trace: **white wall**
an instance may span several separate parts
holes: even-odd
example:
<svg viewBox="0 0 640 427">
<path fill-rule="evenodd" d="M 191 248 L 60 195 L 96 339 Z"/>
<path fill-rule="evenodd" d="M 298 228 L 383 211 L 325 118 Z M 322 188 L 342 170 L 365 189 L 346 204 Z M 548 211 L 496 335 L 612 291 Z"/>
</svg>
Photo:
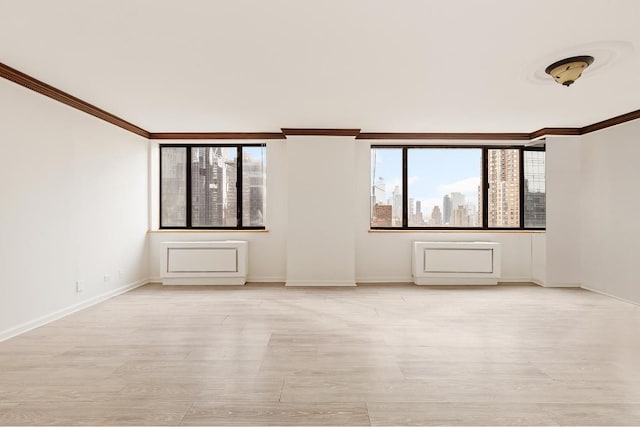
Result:
<svg viewBox="0 0 640 427">
<path fill-rule="evenodd" d="M 634 302 L 640 303 L 640 277 L 637 272 L 640 259 L 640 222 L 639 218 L 640 202 L 638 187 L 640 180 L 640 119 L 582 136 L 582 151 L 581 164 L 582 168 L 581 217 L 581 279 L 583 287 Z"/>
<path fill-rule="evenodd" d="M 546 279 L 546 265 L 547 261 L 546 254 L 546 233 L 531 234 L 531 266 L 532 270 L 531 277 L 533 282 L 541 285 L 545 285 Z"/>
<path fill-rule="evenodd" d="M 147 163 L 148 141 L 142 138 L 3 79 L 0 83 L 0 212 L 0 270 L 2 274 L 0 289 L 0 340 L 56 317 L 99 297 L 147 278 Z M 84 282 L 84 292 L 76 293 L 76 279 Z M 103 281 L 105 275 L 110 275 L 111 281 Z"/>
<path fill-rule="evenodd" d="M 355 285 L 354 218 L 355 175 L 354 171 L 355 153 L 353 137 L 335 137 L 288 137 L 286 142 L 288 159 L 288 196 L 287 285 Z"/>
<path fill-rule="evenodd" d="M 580 286 L 580 249 L 581 205 L 580 201 L 581 169 L 580 153 L 581 149 L 581 140 L 579 136 L 567 137 L 550 137 L 546 138 L 546 269 L 546 277 L 544 282 L 546 286 Z"/>
</svg>

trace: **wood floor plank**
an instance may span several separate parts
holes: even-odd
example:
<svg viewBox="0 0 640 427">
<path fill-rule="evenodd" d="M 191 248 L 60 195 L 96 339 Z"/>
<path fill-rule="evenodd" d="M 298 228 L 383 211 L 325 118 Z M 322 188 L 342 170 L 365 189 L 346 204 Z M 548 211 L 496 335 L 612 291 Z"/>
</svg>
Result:
<svg viewBox="0 0 640 427">
<path fill-rule="evenodd" d="M 92 402 L 53 402 L 43 401 L 22 403 L 0 415 L 0 425 L 178 425 L 191 406 L 191 402 L 158 401 Z"/>
<path fill-rule="evenodd" d="M 551 414 L 558 421 L 560 425 L 571 426 L 636 426 L 640 425 L 640 404 L 592 404 L 543 404 L 542 408 Z"/>
<path fill-rule="evenodd" d="M 9 383 L 5 382 L 0 390 L 0 399 L 23 402 L 43 401 L 60 402 L 67 402 L 76 401 L 80 402 L 93 401 L 107 401 L 115 399 L 125 387 L 124 383 L 109 381 L 97 381 L 92 384 L 86 381 L 81 384 L 70 385 L 62 380 L 55 384 L 50 383 L 46 384 L 36 383 L 38 384 Z"/>
<path fill-rule="evenodd" d="M 0 417 L 5 413 L 15 407 L 19 404 L 18 402 L 14 402 L 4 401 L 0 400 Z M 0 397 L 1 400 L 3 398 L 1 397 Z"/>
<path fill-rule="evenodd" d="M 530 404 L 501 404 L 445 402 L 433 403 L 390 403 L 368 402 L 367 407 L 372 426 L 486 426 L 552 426 L 559 425 L 553 415 L 543 410 L 542 405 Z"/>
<path fill-rule="evenodd" d="M 260 361 L 233 360 L 189 361 L 167 361 L 145 360 L 128 361 L 117 369 L 114 374 L 126 378 L 140 377 L 157 378 L 165 378 L 170 377 L 174 378 L 195 377 L 233 378 L 240 377 L 252 377 L 256 375 L 260 367 Z"/>
<path fill-rule="evenodd" d="M 543 379 L 549 378 L 544 371 L 529 363 L 517 363 L 482 361 L 478 362 L 456 362 L 452 361 L 446 362 L 414 361 L 404 361 L 398 362 L 399 367 L 405 379 L 436 379 L 445 377 L 449 379 L 474 379 L 478 381 L 483 381 L 486 377 L 500 378 L 504 380 L 510 380 L 522 378 Z"/>
<path fill-rule="evenodd" d="M 222 402 L 218 403 L 196 402 L 184 418 L 181 425 L 255 425 L 272 426 L 283 425 L 340 426 L 370 426 L 369 419 L 365 403 L 333 403 L 319 405 L 315 404 L 269 403 L 239 403 L 235 402 L 229 403 Z"/>
</svg>

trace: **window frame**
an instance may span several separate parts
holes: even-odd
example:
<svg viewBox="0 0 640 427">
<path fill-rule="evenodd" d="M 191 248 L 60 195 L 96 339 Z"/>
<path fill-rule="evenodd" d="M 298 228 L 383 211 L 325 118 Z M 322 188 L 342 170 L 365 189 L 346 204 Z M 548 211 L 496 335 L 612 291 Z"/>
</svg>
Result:
<svg viewBox="0 0 640 427">
<path fill-rule="evenodd" d="M 547 227 L 524 227 L 524 216 L 524 151 L 541 151 L 546 153 L 546 147 L 542 146 L 530 147 L 518 145 L 437 145 L 372 144 L 369 150 L 378 149 L 402 149 L 402 227 L 380 226 L 371 226 L 371 217 L 369 221 L 369 230 L 404 230 L 427 231 L 545 231 Z M 441 226 L 434 227 L 422 226 L 408 226 L 409 205 L 408 182 L 408 153 L 410 149 L 482 149 L 482 175 L 481 179 L 482 199 L 482 226 L 474 227 L 453 227 Z M 493 149 L 502 149 L 519 150 L 519 227 L 488 227 L 488 151 Z M 368 184 L 371 192 L 372 184 Z"/>
<path fill-rule="evenodd" d="M 217 143 L 213 144 L 207 143 L 192 143 L 188 144 L 172 143 L 159 144 L 159 229 L 164 230 L 262 230 L 266 230 L 266 224 L 261 226 L 243 226 L 243 195 L 242 191 L 243 185 L 243 148 L 248 147 L 261 147 L 266 148 L 266 143 Z M 237 226 L 192 226 L 192 181 L 191 167 L 192 149 L 196 147 L 201 148 L 217 147 L 224 148 L 237 148 L 237 168 L 236 189 L 240 189 L 236 193 L 236 210 Z M 186 151 L 186 163 L 185 167 L 186 183 L 186 222 L 185 226 L 164 226 L 162 223 L 162 151 L 163 148 L 184 148 Z"/>
</svg>

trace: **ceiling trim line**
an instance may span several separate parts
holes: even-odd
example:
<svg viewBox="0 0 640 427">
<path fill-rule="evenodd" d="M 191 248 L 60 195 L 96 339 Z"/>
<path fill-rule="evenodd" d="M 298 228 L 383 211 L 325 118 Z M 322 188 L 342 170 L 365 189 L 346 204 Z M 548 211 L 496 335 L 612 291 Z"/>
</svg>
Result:
<svg viewBox="0 0 640 427">
<path fill-rule="evenodd" d="M 76 97 L 8 66 L 4 63 L 0 63 L 0 76 L 17 84 L 81 111 L 128 131 L 148 139 L 150 134 L 142 128 L 119 117 Z"/>
<path fill-rule="evenodd" d="M 379 140 L 387 140 L 391 139 L 404 140 L 527 140 L 528 142 L 530 134 L 526 133 L 387 133 L 363 132 L 356 136 L 356 139 Z"/>
<path fill-rule="evenodd" d="M 360 134 L 361 130 L 360 129 L 350 128 L 339 129 L 331 128 L 281 128 L 282 133 L 286 136 L 352 136 L 356 137 Z"/>
<path fill-rule="evenodd" d="M 169 140 L 173 139 L 178 140 L 210 140 L 214 139 L 231 140 L 264 139 L 262 140 L 277 140 L 286 139 L 285 135 L 281 132 L 169 132 L 155 133 L 153 132 L 149 134 L 149 140 Z"/>
<path fill-rule="evenodd" d="M 587 134 L 592 132 L 610 127 L 631 121 L 635 120 L 640 118 L 640 110 L 636 110 L 631 112 L 598 122 L 586 126 L 581 128 L 581 134 Z"/>
<path fill-rule="evenodd" d="M 568 136 L 581 135 L 581 128 L 561 128 L 543 128 L 533 132 L 529 134 L 529 139 L 531 140 L 546 136 Z"/>
</svg>

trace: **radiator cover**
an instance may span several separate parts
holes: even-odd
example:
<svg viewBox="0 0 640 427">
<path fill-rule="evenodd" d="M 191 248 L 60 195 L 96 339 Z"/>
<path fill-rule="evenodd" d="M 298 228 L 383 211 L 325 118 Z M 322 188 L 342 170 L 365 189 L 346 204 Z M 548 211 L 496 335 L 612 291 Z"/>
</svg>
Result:
<svg viewBox="0 0 640 427">
<path fill-rule="evenodd" d="M 500 259 L 500 244 L 495 242 L 476 241 L 472 242 L 435 242 L 419 241 L 413 243 L 412 272 L 415 284 L 422 285 L 495 285 L 499 281 L 501 268 Z"/>
<path fill-rule="evenodd" d="M 160 277 L 164 285 L 242 285 L 246 283 L 248 264 L 248 241 L 220 241 L 174 242 L 161 242 L 161 248 Z"/>
</svg>

